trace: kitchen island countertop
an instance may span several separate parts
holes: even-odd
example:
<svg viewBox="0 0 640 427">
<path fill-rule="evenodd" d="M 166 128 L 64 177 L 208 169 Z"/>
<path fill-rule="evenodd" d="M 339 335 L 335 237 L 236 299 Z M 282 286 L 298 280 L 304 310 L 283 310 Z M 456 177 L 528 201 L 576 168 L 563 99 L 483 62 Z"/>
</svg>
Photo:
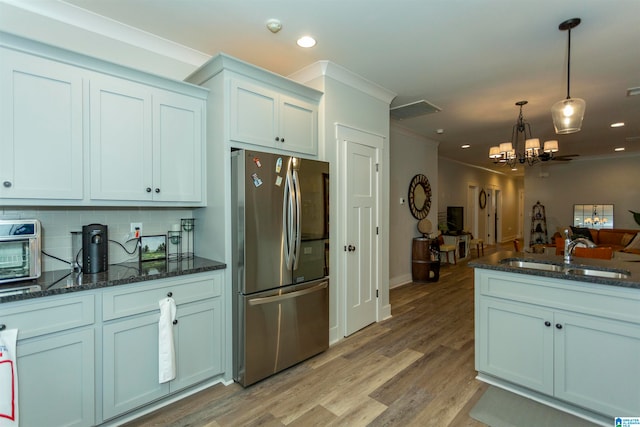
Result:
<svg viewBox="0 0 640 427">
<path fill-rule="evenodd" d="M 640 289 L 640 262 L 617 261 L 574 257 L 570 264 L 564 264 L 562 256 L 526 253 L 510 251 L 502 251 L 470 261 L 467 266 L 478 268 L 553 278 L 577 281 L 598 284 L 631 288 Z M 590 275 L 572 274 L 566 272 L 571 269 L 586 269 L 625 272 L 629 277 L 602 277 Z M 554 271 L 513 266 L 508 264 L 509 260 L 548 264 L 552 264 L 565 267 L 565 271 Z"/>
<path fill-rule="evenodd" d="M 154 261 L 125 263 L 109 265 L 109 269 L 105 272 L 93 274 L 72 273 L 68 270 L 59 270 L 44 272 L 38 280 L 14 283 L 0 286 L 0 304 L 10 302 L 80 291 L 121 285 L 198 273 L 226 268 L 226 264 L 220 262 L 198 257 L 177 261 Z M 19 287 L 32 287 L 31 291 L 13 292 L 9 291 Z"/>
</svg>

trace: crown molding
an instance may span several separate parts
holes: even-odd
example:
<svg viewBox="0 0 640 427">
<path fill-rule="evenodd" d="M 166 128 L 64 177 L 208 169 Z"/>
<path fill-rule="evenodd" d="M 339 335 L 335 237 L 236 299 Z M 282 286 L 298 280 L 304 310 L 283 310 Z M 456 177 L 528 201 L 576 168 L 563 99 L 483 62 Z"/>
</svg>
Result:
<svg viewBox="0 0 640 427">
<path fill-rule="evenodd" d="M 178 61 L 198 67 L 209 60 L 211 56 L 185 46 L 103 16 L 99 15 L 63 1 L 39 1 L 1 0 L 5 4 L 87 31 L 168 57 Z"/>
<path fill-rule="evenodd" d="M 395 98 L 396 94 L 385 88 L 358 75 L 328 60 L 320 60 L 288 76 L 291 79 L 305 83 L 309 82 L 319 77 L 328 77 L 361 91 L 388 104 Z"/>
</svg>

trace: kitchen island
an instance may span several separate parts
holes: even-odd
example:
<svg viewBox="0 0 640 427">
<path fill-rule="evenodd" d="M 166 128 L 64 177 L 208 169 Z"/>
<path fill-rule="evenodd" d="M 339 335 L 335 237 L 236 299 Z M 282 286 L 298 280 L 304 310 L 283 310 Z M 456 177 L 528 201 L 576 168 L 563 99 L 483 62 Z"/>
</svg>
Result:
<svg viewBox="0 0 640 427">
<path fill-rule="evenodd" d="M 475 362 L 478 379 L 602 425 L 611 425 L 614 416 L 638 416 L 640 412 L 640 263 L 596 260 L 575 257 L 570 264 L 564 264 L 561 256 L 500 252 L 468 263 L 475 268 Z"/>
<path fill-rule="evenodd" d="M 110 265 L 107 272 L 95 274 L 71 274 L 67 271 L 45 273 L 33 286 L 38 287 L 28 292 L 17 292 L 0 298 L 0 329 L 18 329 L 17 357 L 19 417 L 21 426 L 73 426 L 116 425 L 217 383 L 231 381 L 230 356 L 230 341 L 228 311 L 230 293 L 224 285 L 224 263 L 195 257 L 178 262 L 151 262 Z M 176 314 L 172 324 L 166 324 L 172 331 L 175 352 L 175 379 L 163 383 L 159 382 L 159 302 L 168 298 L 175 302 Z"/>
</svg>

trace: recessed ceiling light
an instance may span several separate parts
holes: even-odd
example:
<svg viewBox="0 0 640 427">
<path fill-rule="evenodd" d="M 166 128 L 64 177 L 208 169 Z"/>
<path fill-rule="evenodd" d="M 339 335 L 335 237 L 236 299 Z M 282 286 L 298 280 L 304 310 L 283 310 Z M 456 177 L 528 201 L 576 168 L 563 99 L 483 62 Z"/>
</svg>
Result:
<svg viewBox="0 0 640 427">
<path fill-rule="evenodd" d="M 469 144 L 465 144 L 461 146 L 462 149 L 466 149 L 471 147 L 470 146 Z"/>
<path fill-rule="evenodd" d="M 514 171 L 517 171 L 518 169 L 515 167 L 510 170 Z"/>
<path fill-rule="evenodd" d="M 305 48 L 310 48 L 316 45 L 316 40 L 310 36 L 304 36 L 297 40 L 298 47 L 299 46 Z"/>
<path fill-rule="evenodd" d="M 613 123 L 609 126 L 613 128 L 621 127 L 625 126 L 625 123 L 623 122 L 615 122 L 617 123 Z"/>
<path fill-rule="evenodd" d="M 614 149 L 614 151 L 619 152 L 625 151 L 625 147 L 618 147 Z"/>
</svg>

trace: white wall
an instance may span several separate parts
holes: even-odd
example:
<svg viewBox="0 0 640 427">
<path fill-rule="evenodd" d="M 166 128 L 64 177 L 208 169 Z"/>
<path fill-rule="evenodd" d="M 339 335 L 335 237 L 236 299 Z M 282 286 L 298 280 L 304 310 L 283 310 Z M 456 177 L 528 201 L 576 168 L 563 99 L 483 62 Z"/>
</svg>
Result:
<svg viewBox="0 0 640 427">
<path fill-rule="evenodd" d="M 428 178 L 432 192 L 431 207 L 427 217 L 433 225 L 435 231 L 437 231 L 438 193 L 438 143 L 412 133 L 402 128 L 392 121 L 390 131 L 390 145 L 391 149 L 390 162 L 391 166 L 390 183 L 390 202 L 389 213 L 390 225 L 389 254 L 389 280 L 391 288 L 411 281 L 411 252 L 412 238 L 422 236 L 417 229 L 418 220 L 413 217 L 410 211 L 408 201 L 408 191 L 411 180 L 417 174 L 423 174 Z M 405 198 L 405 204 L 400 205 L 400 198 Z"/>
<path fill-rule="evenodd" d="M 525 230 L 525 245 L 528 245 L 529 234 L 528 230 L 531 219 L 531 208 L 538 201 L 545 206 L 549 239 L 553 236 L 558 227 L 565 227 L 572 224 L 573 204 L 614 204 L 614 228 L 640 229 L 629 210 L 640 212 L 640 156 L 625 157 L 602 159 L 578 159 L 568 162 L 556 162 L 541 164 L 525 170 Z"/>
<path fill-rule="evenodd" d="M 130 222 L 143 223 L 142 235 L 166 234 L 171 228 L 173 224 L 179 224 L 181 218 L 192 218 L 192 209 L 106 208 L 81 208 L 67 207 L 63 208 L 27 207 L 0 207 L 0 219 L 37 219 L 41 221 L 43 242 L 41 247 L 46 253 L 67 261 L 72 260 L 71 249 L 71 231 L 82 231 L 82 226 L 95 223 L 108 225 L 108 239 L 124 244 L 128 251 L 132 252 L 136 247 L 135 242 L 126 243 L 130 230 Z M 116 243 L 111 242 L 108 247 L 109 251 L 109 263 L 112 264 L 139 260 L 137 254 L 129 255 Z M 43 271 L 66 270 L 70 266 L 47 256 L 42 256 Z M 198 226 L 196 222 L 196 231 Z"/>
</svg>

